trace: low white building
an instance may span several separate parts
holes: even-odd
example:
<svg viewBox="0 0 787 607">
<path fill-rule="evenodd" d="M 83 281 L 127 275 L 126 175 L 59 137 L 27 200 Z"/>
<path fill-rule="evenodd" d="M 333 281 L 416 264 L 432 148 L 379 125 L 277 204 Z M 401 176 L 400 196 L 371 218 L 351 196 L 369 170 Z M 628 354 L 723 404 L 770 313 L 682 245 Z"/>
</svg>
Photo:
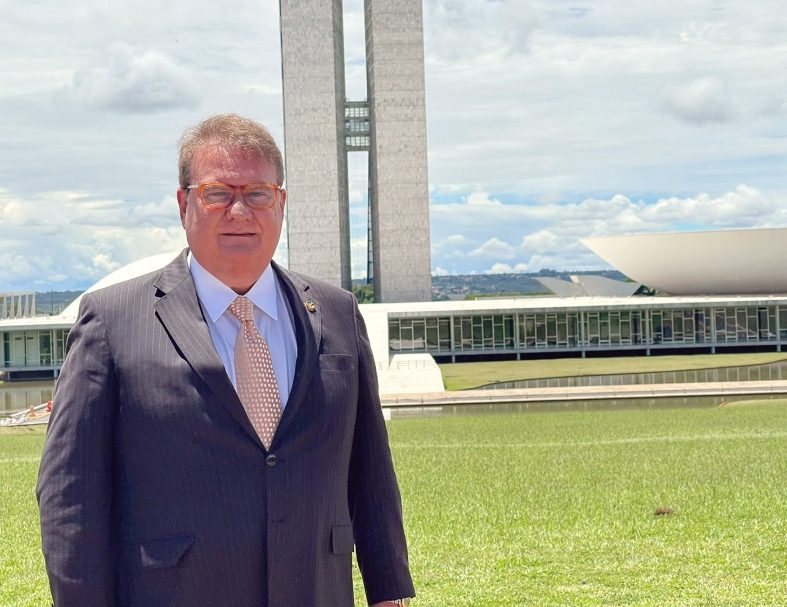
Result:
<svg viewBox="0 0 787 607">
<path fill-rule="evenodd" d="M 436 362 L 623 355 L 649 355 L 661 353 L 709 353 L 725 351 L 781 351 L 787 342 L 787 291 L 779 281 L 772 282 L 772 289 L 783 293 L 768 292 L 769 268 L 760 265 L 750 271 L 758 274 L 758 294 L 729 294 L 640 297 L 527 297 L 468 301 L 368 304 L 359 306 L 366 321 L 383 394 L 442 391 L 442 379 Z M 0 370 L 9 380 L 56 376 L 62 363 L 67 332 L 76 320 L 79 298 L 58 316 L 7 318 L 0 319 Z M 177 254 L 173 253 L 143 259 L 118 270 L 87 290 L 92 290 L 161 268 Z M 730 255 L 748 256 L 757 239 L 748 231 L 731 231 L 725 236 Z M 696 272 L 705 271 L 698 285 L 713 285 L 705 257 L 683 255 L 683 264 L 689 266 L 697 259 Z M 670 247 L 685 246 L 691 239 L 670 239 Z M 646 284 L 643 267 L 630 275 Z M 762 241 L 773 247 L 773 229 Z M 727 287 L 744 284 L 725 277 Z M 658 264 L 650 256 L 644 270 Z M 741 249 L 735 235 L 750 248 Z M 618 242 L 616 254 L 622 256 L 624 249 Z M 636 239 L 627 241 L 629 247 L 637 247 Z M 787 242 L 787 230 L 782 230 L 781 239 Z M 718 283 L 726 276 L 720 267 Z M 681 268 L 679 276 L 689 276 Z M 682 278 L 684 288 L 690 279 Z"/>
</svg>

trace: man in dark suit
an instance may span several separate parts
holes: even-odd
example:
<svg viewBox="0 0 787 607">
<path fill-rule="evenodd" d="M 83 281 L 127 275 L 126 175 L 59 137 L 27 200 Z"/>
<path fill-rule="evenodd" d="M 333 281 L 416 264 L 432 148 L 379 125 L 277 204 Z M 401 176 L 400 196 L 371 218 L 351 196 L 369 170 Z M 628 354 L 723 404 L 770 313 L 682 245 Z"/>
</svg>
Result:
<svg viewBox="0 0 787 607">
<path fill-rule="evenodd" d="M 353 604 L 351 562 L 354 545 L 369 604 L 404 605 L 414 593 L 408 567 L 399 496 L 378 396 L 375 371 L 366 331 L 353 296 L 346 291 L 278 267 L 272 260 L 281 230 L 286 197 L 281 154 L 267 131 L 258 123 L 233 115 L 219 115 L 186 132 L 181 142 L 178 204 L 190 248 L 160 271 L 84 295 L 58 385 L 37 485 L 44 555 L 56 607 L 248 607 L 349 607 Z M 238 306 L 247 306 L 251 317 L 241 317 Z"/>
</svg>

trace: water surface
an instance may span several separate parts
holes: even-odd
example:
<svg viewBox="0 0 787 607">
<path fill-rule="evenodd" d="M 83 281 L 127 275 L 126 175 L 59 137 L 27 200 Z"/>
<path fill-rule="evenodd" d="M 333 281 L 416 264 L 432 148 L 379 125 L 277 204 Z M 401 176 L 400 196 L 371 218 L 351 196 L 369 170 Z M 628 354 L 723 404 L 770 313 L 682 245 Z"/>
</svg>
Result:
<svg viewBox="0 0 787 607">
<path fill-rule="evenodd" d="M 549 387 L 559 388 L 572 387 L 721 382 L 787 380 L 787 360 L 759 365 L 714 368 L 686 371 L 614 374 L 524 380 L 491 384 L 480 387 L 484 389 L 525 389 Z M 666 408 L 681 406 L 707 407 L 719 405 L 724 400 L 733 400 L 728 397 L 704 397 L 621 399 L 530 402 L 515 404 L 452 405 L 436 407 L 412 407 L 391 409 L 392 419 L 416 416 L 486 413 L 567 409 L 572 410 L 633 407 Z M 0 417 L 52 400 L 55 380 L 37 381 L 0 383 Z"/>
<path fill-rule="evenodd" d="M 640 385 L 683 383 L 731 382 L 752 381 L 764 381 L 787 380 L 787 360 L 758 365 L 712 368 L 693 370 L 642 373 L 609 374 L 536 379 L 492 383 L 475 389 L 525 389 L 551 387 L 558 388 L 598 386 Z"/>
<path fill-rule="evenodd" d="M 54 390 L 54 380 L 50 380 L 21 382 L 8 382 L 0 383 L 0 416 L 6 416 L 21 410 L 44 403 L 52 399 Z"/>
</svg>

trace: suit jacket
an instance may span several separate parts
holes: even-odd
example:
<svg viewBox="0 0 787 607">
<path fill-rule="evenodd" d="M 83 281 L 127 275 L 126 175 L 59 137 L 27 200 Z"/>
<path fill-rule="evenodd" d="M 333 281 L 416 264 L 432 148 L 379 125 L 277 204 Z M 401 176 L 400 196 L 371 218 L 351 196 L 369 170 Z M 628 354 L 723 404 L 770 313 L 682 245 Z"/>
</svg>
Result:
<svg viewBox="0 0 787 607">
<path fill-rule="evenodd" d="M 83 296 L 78 319 L 68 338 L 68 353 L 58 382 L 37 485 L 44 555 L 56 607 L 221 607 L 351 607 L 352 599 L 351 561 L 354 544 L 369 603 L 414 595 L 408 567 L 399 495 L 378 396 L 375 369 L 365 328 L 354 298 L 346 291 L 274 266 L 294 320 L 298 352 L 293 388 L 269 451 L 264 448 L 251 425 L 213 345 L 184 253 L 162 270 Z"/>
</svg>

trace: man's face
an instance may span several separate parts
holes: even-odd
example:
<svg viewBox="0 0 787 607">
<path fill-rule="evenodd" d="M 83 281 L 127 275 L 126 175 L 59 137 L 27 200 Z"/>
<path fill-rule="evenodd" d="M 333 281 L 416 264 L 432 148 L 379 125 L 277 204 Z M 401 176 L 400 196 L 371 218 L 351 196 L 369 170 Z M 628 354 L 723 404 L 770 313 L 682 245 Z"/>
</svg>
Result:
<svg viewBox="0 0 787 607">
<path fill-rule="evenodd" d="M 251 210 L 238 196 L 228 208 L 220 210 L 209 210 L 200 200 L 196 190 L 178 190 L 177 195 L 181 218 L 192 253 L 200 264 L 217 278 L 238 292 L 245 292 L 253 285 L 271 261 L 279 239 L 283 218 L 286 194 L 283 190 L 273 207 L 263 210 Z M 235 186 L 253 183 L 278 183 L 278 178 L 275 167 L 265 160 L 238 149 L 205 148 L 197 152 L 191 167 L 191 182 L 195 185 L 210 182 L 218 182 Z"/>
</svg>

